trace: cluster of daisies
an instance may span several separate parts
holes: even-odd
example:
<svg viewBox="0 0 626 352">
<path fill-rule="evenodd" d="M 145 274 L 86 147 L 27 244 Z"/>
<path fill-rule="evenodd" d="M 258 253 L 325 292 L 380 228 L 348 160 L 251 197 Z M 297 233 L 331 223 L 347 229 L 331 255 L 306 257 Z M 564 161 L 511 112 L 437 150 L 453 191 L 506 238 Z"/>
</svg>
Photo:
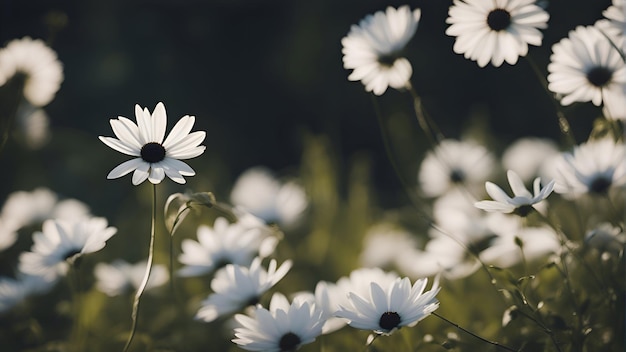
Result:
<svg viewBox="0 0 626 352">
<path fill-rule="evenodd" d="M 603 12 L 604 18 L 592 25 L 576 27 L 569 32 L 568 36 L 552 46 L 552 54 L 547 69 L 548 88 L 563 105 L 569 105 L 575 102 L 591 102 L 597 106 L 603 105 L 607 119 L 626 119 L 626 108 L 623 103 L 626 98 L 626 65 L 624 61 L 624 40 L 625 6 L 623 0 L 614 0 L 612 5 Z M 547 29 L 549 18 L 548 12 L 534 0 L 496 0 L 492 1 L 474 0 L 455 0 L 448 13 L 446 34 L 455 37 L 454 52 L 474 61 L 482 68 L 490 63 L 495 67 L 499 67 L 505 62 L 511 65 L 516 64 L 519 58 L 527 56 L 529 45 L 540 46 L 543 38 L 542 29 Z M 351 28 L 347 36 L 342 39 L 344 68 L 353 70 L 348 79 L 352 81 L 361 81 L 367 90 L 381 96 L 388 88 L 403 89 L 410 87 L 412 67 L 405 55 L 404 49 L 417 30 L 421 13 L 420 9 L 411 10 L 407 5 L 398 8 L 388 7 L 386 11 L 367 16 Z"/>
<path fill-rule="evenodd" d="M 309 196 L 299 181 L 280 179 L 264 167 L 253 167 L 239 176 L 230 193 L 230 205 L 218 204 L 207 194 L 171 194 L 164 207 L 172 236 L 195 203 L 225 210 L 210 223 L 197 224 L 195 238 L 185 237 L 177 250 L 177 280 L 209 279 L 209 289 L 195 308 L 195 319 L 201 323 L 226 322 L 232 327 L 232 341 L 243 349 L 254 351 L 293 351 L 345 326 L 387 336 L 401 328 L 413 326 L 439 309 L 439 279 L 454 280 L 465 278 L 488 265 L 506 268 L 551 260 L 557 264 L 580 247 L 596 250 L 605 258 L 623 258 L 626 241 L 624 217 L 617 216 L 626 200 L 626 145 L 622 135 L 608 131 L 564 150 L 550 139 L 522 138 L 497 155 L 478 140 L 443 138 L 435 142 L 420 163 L 414 191 L 431 208 L 421 210 L 431 215 L 426 241 L 392 222 L 379 222 L 365 234 L 360 254 L 360 267 L 335 281 L 319 281 L 308 291 L 282 293 L 275 288 L 294 268 L 293 260 L 278 261 L 276 253 L 283 234 L 300 225 L 309 207 Z M 84 256 L 102 250 L 117 231 L 105 218 L 92 215 L 87 205 L 75 199 L 64 199 L 49 189 L 10 193 L 0 213 L 0 252 L 12 248 L 24 232 L 34 229 L 31 249 L 19 254 L 14 275 L 0 278 L 0 312 L 7 311 L 32 294 L 44 294 L 72 270 L 80 270 Z M 603 108 L 603 118 L 617 130 L 626 118 L 626 0 L 614 0 L 594 25 L 574 27 L 567 36 L 553 45 L 546 76 L 547 88 L 561 105 L 590 102 Z M 158 103 L 153 110 L 135 105 L 135 121 L 122 116 L 109 120 L 115 137 L 99 136 L 105 145 L 131 158 L 110 170 L 107 179 L 116 179 L 131 174 L 131 183 L 137 186 L 147 181 L 155 187 L 167 178 L 180 185 L 197 172 L 184 161 L 204 154 L 206 131 L 193 131 L 195 116 L 183 115 L 166 135 L 167 115 L 164 103 Z M 543 4 L 532 0 L 454 0 L 448 13 L 446 34 L 456 38 L 452 50 L 481 66 L 511 64 L 528 55 L 529 45 L 540 46 L 550 17 Z M 418 29 L 422 11 L 403 6 L 367 15 L 342 39 L 344 68 L 351 70 L 348 80 L 362 82 L 368 92 L 382 96 L 388 88 L 411 89 L 412 67 L 405 48 Z M 0 86 L 15 85 L 32 111 L 52 101 L 64 77 L 55 53 L 39 40 L 22 38 L 0 49 Z M 153 265 L 150 259 L 131 264 L 122 258 L 94 265 L 95 288 L 111 297 L 156 288 L 174 279 L 165 265 Z M 554 208 L 573 203 L 581 213 L 577 228 L 562 222 Z M 435 277 L 429 289 L 427 277 Z"/>
</svg>

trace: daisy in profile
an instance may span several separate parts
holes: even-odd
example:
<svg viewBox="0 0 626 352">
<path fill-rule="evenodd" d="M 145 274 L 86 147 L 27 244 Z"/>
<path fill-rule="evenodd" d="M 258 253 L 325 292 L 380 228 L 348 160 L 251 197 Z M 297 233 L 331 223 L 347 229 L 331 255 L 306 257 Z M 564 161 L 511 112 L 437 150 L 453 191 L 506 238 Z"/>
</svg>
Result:
<svg viewBox="0 0 626 352">
<path fill-rule="evenodd" d="M 110 264 L 102 263 L 95 264 L 94 275 L 97 281 L 96 286 L 100 291 L 112 297 L 120 295 L 132 290 L 137 290 L 140 285 L 144 275 L 146 265 L 146 261 L 142 261 L 134 264 L 131 264 L 123 260 L 118 259 Z M 152 267 L 150 276 L 146 288 L 147 290 L 161 286 L 167 282 L 169 278 L 168 269 L 163 265 L 156 265 Z"/>
<path fill-rule="evenodd" d="M 545 29 L 550 15 L 543 9 L 535 4 L 535 0 L 495 0 L 491 1 L 479 0 L 454 0 L 454 5 L 449 8 L 449 16 L 445 22 L 451 25 L 446 31 L 447 35 L 456 37 L 453 49 L 455 53 L 462 54 L 467 58 L 477 62 L 480 67 L 485 67 L 490 61 L 495 68 L 501 66 L 504 61 L 512 65 L 516 64 L 518 57 L 527 55 L 529 45 L 541 46 L 543 36 L 539 29 Z"/>
<path fill-rule="evenodd" d="M 204 225 L 199 226 L 197 230 L 198 241 L 184 239 L 182 243 L 182 252 L 178 260 L 185 265 L 177 274 L 187 277 L 203 275 L 211 272 L 227 264 L 235 264 L 248 267 L 257 254 L 262 258 L 272 253 L 277 243 L 277 237 L 265 237 L 260 228 L 249 228 L 237 223 L 231 223 L 223 217 L 218 217 L 215 221 L 212 228 Z"/>
<path fill-rule="evenodd" d="M 207 132 L 199 131 L 190 133 L 195 121 L 195 117 L 186 115 L 179 120 L 165 139 L 165 133 L 167 122 L 166 110 L 163 103 L 159 102 L 151 115 L 147 108 L 142 109 L 139 105 L 135 105 L 135 113 L 137 124 L 125 117 L 120 116 L 116 119 L 111 119 L 110 124 L 117 138 L 99 136 L 99 138 L 104 144 L 121 153 L 135 157 L 115 167 L 108 175 L 107 179 L 116 179 L 133 171 L 132 183 L 137 186 L 147 179 L 154 184 L 158 184 L 167 176 L 175 182 L 182 184 L 186 182 L 183 176 L 195 176 L 195 171 L 181 160 L 193 158 L 202 154 L 206 147 L 199 145 L 205 138 Z"/>
<path fill-rule="evenodd" d="M 21 80 L 20 84 L 23 84 L 23 94 L 27 101 L 34 106 L 40 107 L 46 105 L 51 102 L 59 88 L 63 80 L 63 71 L 62 64 L 58 61 L 57 54 L 40 39 L 33 40 L 29 37 L 25 37 L 21 39 L 16 39 L 9 42 L 6 47 L 0 49 L 0 87 L 12 80 Z"/>
<path fill-rule="evenodd" d="M 308 205 L 308 199 L 304 190 L 300 185 L 293 181 L 281 182 L 267 169 L 263 167 L 254 167 L 247 170 L 239 176 L 234 185 L 230 195 L 231 202 L 235 205 L 242 208 L 269 223 L 276 223 L 281 226 L 291 226 L 296 224 L 303 214 Z"/>
<path fill-rule="evenodd" d="M 412 327 L 436 310 L 439 306 L 439 301 L 435 298 L 439 290 L 437 279 L 430 291 L 424 292 L 428 279 L 419 279 L 412 286 L 408 278 L 398 278 L 389 285 L 380 285 L 376 282 L 372 282 L 367 296 L 362 296 L 350 291 L 348 298 L 349 304 L 340 308 L 335 315 L 347 319 L 349 325 L 355 328 L 365 330 L 371 330 L 378 334 L 388 335 L 404 326 Z"/>
<path fill-rule="evenodd" d="M 31 191 L 17 191 L 9 194 L 0 212 L 0 250 L 4 249 L 12 245 L 16 241 L 18 231 L 25 226 L 38 225 L 46 219 L 67 219 L 69 220 L 84 217 L 89 215 L 89 209 L 84 203 L 74 199 L 62 199 L 61 201 L 56 193 L 46 188 L 38 188 Z"/>
<path fill-rule="evenodd" d="M 352 26 L 348 35 L 341 39 L 344 68 L 353 70 L 348 79 L 352 81 L 361 81 L 365 87 L 366 91 L 371 91 L 376 95 L 382 95 L 388 87 L 399 89 L 407 87 L 412 73 L 411 63 L 402 55 L 402 51 L 414 35 L 419 23 L 421 13 L 420 9 L 410 10 L 409 6 L 405 5 L 398 8 L 388 7 L 385 12 L 379 11 L 372 15 L 368 15 L 357 24 Z"/>
<path fill-rule="evenodd" d="M 548 69 L 549 73 L 547 77 L 549 90 L 557 94 L 562 105 L 569 105 L 575 102 L 590 102 L 599 107 L 602 103 L 609 104 L 623 104 L 624 93 L 623 88 L 626 83 L 626 65 L 619 52 L 605 35 L 595 26 L 579 26 L 569 32 L 568 37 L 553 45 Z"/>
<path fill-rule="evenodd" d="M 113 227 L 109 227 L 106 219 L 98 217 L 82 218 L 74 221 L 64 220 L 47 220 L 43 223 L 42 232 L 36 232 L 33 236 L 33 245 L 30 252 L 21 253 L 19 261 L 19 270 L 27 274 L 54 277 L 65 274 L 69 268 L 70 264 L 77 264 L 83 255 L 101 250 L 109 239 L 116 233 L 117 229 Z"/>
<path fill-rule="evenodd" d="M 198 311 L 195 318 L 207 322 L 211 322 L 221 316 L 228 315 L 247 307 L 258 303 L 262 295 L 279 282 L 287 273 L 290 269 L 292 264 L 291 261 L 285 261 L 279 268 L 275 259 L 271 260 L 267 270 L 261 266 L 261 258 L 256 257 L 249 267 L 229 264 L 216 272 L 215 276 L 211 282 L 211 289 L 214 291 L 201 303 L 201 307 Z"/>
<path fill-rule="evenodd" d="M 418 176 L 418 182 L 423 193 L 429 197 L 438 197 L 454 189 L 465 188 L 472 193 L 481 192 L 480 188 L 489 177 L 494 167 L 494 158 L 490 151 L 483 146 L 471 141 L 460 141 L 447 139 L 440 142 L 433 150 L 428 152 L 421 164 Z"/>
<path fill-rule="evenodd" d="M 555 191 L 567 197 L 574 198 L 587 194 L 605 195 L 613 188 L 626 186 L 626 145 L 621 142 L 616 142 L 608 137 L 597 140 L 590 140 L 574 148 L 573 152 L 563 153 L 562 158 L 558 159 Z"/>
<path fill-rule="evenodd" d="M 239 326 L 235 328 L 235 337 L 232 341 L 244 350 L 255 351 L 280 352 L 287 351 L 295 351 L 303 345 L 311 343 L 322 333 L 322 326 L 324 322 L 322 318 L 322 311 L 313 304 L 305 300 L 294 300 L 290 305 L 284 296 L 276 293 L 271 299 L 269 310 L 258 305 L 251 316 L 236 314 L 235 319 Z"/>
<path fill-rule="evenodd" d="M 508 170 L 507 175 L 508 180 L 514 195 L 512 198 L 507 195 L 506 192 L 492 182 L 486 182 L 485 187 L 487 192 L 493 200 L 487 200 L 476 202 L 475 206 L 486 211 L 491 212 L 513 213 L 523 217 L 528 215 L 530 211 L 534 209 L 535 205 L 548 197 L 552 192 L 556 181 L 552 180 L 546 185 L 541 188 L 541 180 L 538 176 L 533 183 L 533 193 L 530 193 L 526 188 L 521 178 L 513 170 Z"/>
</svg>

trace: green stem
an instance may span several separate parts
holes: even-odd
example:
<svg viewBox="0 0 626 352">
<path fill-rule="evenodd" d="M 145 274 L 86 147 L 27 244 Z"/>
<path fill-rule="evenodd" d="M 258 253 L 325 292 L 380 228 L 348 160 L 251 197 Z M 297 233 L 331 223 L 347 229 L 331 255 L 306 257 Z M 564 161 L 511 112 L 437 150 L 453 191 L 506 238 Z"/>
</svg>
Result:
<svg viewBox="0 0 626 352">
<path fill-rule="evenodd" d="M 536 77 L 539 81 L 544 90 L 549 97 L 554 107 L 556 115 L 559 128 L 561 132 L 567 139 L 568 145 L 577 145 L 573 134 L 568 120 L 562 110 L 561 107 L 554 97 L 553 93 L 548 89 L 548 84 L 547 80 L 544 75 L 539 68 L 530 55 L 525 55 L 527 61 Z"/>
<path fill-rule="evenodd" d="M 489 340 L 478 335 L 464 328 L 442 316 L 435 312 L 431 313 L 431 314 L 437 317 L 451 325 L 464 332 L 486 343 L 493 345 L 498 348 L 505 350 L 514 352 L 518 352 L 518 350 L 512 348 L 494 341 Z"/>
<path fill-rule="evenodd" d="M 156 184 L 153 184 L 153 195 L 152 210 L 151 229 L 149 251 L 146 269 L 143 279 L 137 291 L 134 299 L 133 308 L 131 316 L 132 320 L 132 325 L 129 337 L 123 350 L 124 352 L 128 351 L 134 337 L 136 331 L 138 320 L 138 316 L 140 305 L 140 300 L 147 285 L 150 275 L 153 262 L 154 252 L 155 233 L 156 213 Z"/>
<path fill-rule="evenodd" d="M 410 82 L 408 82 L 406 87 L 412 96 L 414 109 L 418 123 L 431 143 L 432 147 L 434 147 L 445 138 L 441 131 L 438 128 L 434 121 L 425 113 L 421 99 L 414 88 Z"/>
<path fill-rule="evenodd" d="M 82 351 L 82 330 L 81 307 L 82 303 L 81 294 L 81 286 L 80 273 L 78 269 L 77 261 L 70 264 L 70 273 L 68 276 L 72 295 L 73 317 L 74 320 L 70 340 L 72 344 L 70 350 L 77 351 Z"/>
</svg>

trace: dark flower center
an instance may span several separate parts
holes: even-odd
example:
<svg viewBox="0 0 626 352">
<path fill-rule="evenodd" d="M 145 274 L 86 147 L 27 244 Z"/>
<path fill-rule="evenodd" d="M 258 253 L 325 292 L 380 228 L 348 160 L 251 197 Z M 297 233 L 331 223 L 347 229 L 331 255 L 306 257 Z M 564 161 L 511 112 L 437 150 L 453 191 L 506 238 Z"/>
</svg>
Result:
<svg viewBox="0 0 626 352">
<path fill-rule="evenodd" d="M 260 297 L 256 296 L 254 296 L 250 298 L 249 299 L 247 302 L 247 306 L 256 306 L 260 301 Z"/>
<path fill-rule="evenodd" d="M 149 142 L 142 147 L 140 152 L 141 158 L 145 161 L 149 163 L 155 163 L 161 161 L 165 158 L 166 152 L 165 148 L 161 144 L 154 142 Z"/>
<path fill-rule="evenodd" d="M 381 315 L 379 322 L 379 326 L 383 329 L 389 331 L 395 328 L 400 324 L 401 320 L 400 315 L 396 312 L 386 312 Z"/>
<path fill-rule="evenodd" d="M 295 334 L 291 332 L 289 332 L 284 335 L 281 338 L 279 342 L 279 347 L 281 352 L 286 352 L 295 351 L 298 346 L 300 345 L 301 341 L 301 339 Z"/>
<path fill-rule="evenodd" d="M 589 82 L 593 85 L 597 87 L 603 87 L 612 80 L 613 72 L 607 68 L 599 66 L 596 66 L 587 72 L 586 76 Z"/>
<path fill-rule="evenodd" d="M 67 253 L 63 258 L 66 261 L 71 265 L 75 265 L 78 266 L 80 262 L 80 255 L 81 251 L 78 249 L 73 249 Z"/>
<path fill-rule="evenodd" d="M 493 10 L 488 14 L 487 19 L 487 23 L 490 28 L 494 31 L 500 31 L 508 28 L 511 23 L 511 16 L 509 12 L 504 9 L 499 8 Z"/>
<path fill-rule="evenodd" d="M 465 179 L 465 174 L 462 170 L 456 169 L 452 169 L 449 175 L 449 177 L 451 182 L 456 183 L 462 183 Z"/>
<path fill-rule="evenodd" d="M 399 52 L 391 52 L 393 53 L 383 54 L 379 55 L 378 59 L 378 63 L 383 66 L 390 67 L 392 67 L 397 59 L 399 58 L 400 54 Z"/>
<path fill-rule="evenodd" d="M 525 217 L 530 214 L 530 213 L 534 208 L 530 205 L 524 205 L 517 207 L 513 212 L 514 214 L 519 216 L 521 217 Z"/>
<path fill-rule="evenodd" d="M 593 180 L 589 186 L 589 190 L 594 193 L 599 194 L 603 194 L 607 192 L 612 183 L 611 180 L 601 176 Z"/>
</svg>

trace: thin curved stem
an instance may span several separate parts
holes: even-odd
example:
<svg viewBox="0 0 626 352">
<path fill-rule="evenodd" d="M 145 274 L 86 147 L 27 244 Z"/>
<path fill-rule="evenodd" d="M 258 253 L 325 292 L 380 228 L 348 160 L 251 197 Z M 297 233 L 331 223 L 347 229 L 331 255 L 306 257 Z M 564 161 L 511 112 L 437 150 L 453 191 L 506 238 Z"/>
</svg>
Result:
<svg viewBox="0 0 626 352">
<path fill-rule="evenodd" d="M 478 335 L 470 331 L 451 321 L 435 312 L 431 313 L 431 314 L 437 317 L 451 325 L 464 332 L 484 342 L 492 345 L 498 348 L 505 350 L 514 352 L 518 352 L 518 350 L 512 348 L 505 345 L 503 345 L 495 341 L 492 341 Z"/>
<path fill-rule="evenodd" d="M 554 97 L 552 93 L 548 88 L 548 84 L 547 80 L 539 68 L 530 55 L 526 55 L 525 57 L 531 68 L 536 77 L 546 93 L 550 98 L 555 110 L 556 115 L 559 128 L 562 134 L 566 137 L 569 144 L 572 145 L 576 145 L 575 138 L 571 130 L 571 127 L 567 118 L 563 112 L 559 104 Z"/>
<path fill-rule="evenodd" d="M 413 100 L 413 105 L 415 113 L 418 123 L 426 135 L 430 142 L 433 147 L 434 147 L 445 138 L 443 134 L 439 129 L 432 119 L 425 113 L 421 99 L 414 88 L 410 82 L 407 85 L 407 89 L 410 93 Z"/>
<path fill-rule="evenodd" d="M 140 305 L 140 300 L 147 285 L 150 276 L 153 263 L 155 235 L 156 211 L 156 184 L 153 184 L 153 193 L 152 212 L 151 227 L 149 251 L 145 273 L 141 283 L 137 290 L 134 300 L 132 312 L 131 316 L 132 320 L 132 325 L 129 337 L 123 350 L 125 352 L 127 351 L 131 344 L 135 334 L 138 322 L 138 316 Z"/>
</svg>

